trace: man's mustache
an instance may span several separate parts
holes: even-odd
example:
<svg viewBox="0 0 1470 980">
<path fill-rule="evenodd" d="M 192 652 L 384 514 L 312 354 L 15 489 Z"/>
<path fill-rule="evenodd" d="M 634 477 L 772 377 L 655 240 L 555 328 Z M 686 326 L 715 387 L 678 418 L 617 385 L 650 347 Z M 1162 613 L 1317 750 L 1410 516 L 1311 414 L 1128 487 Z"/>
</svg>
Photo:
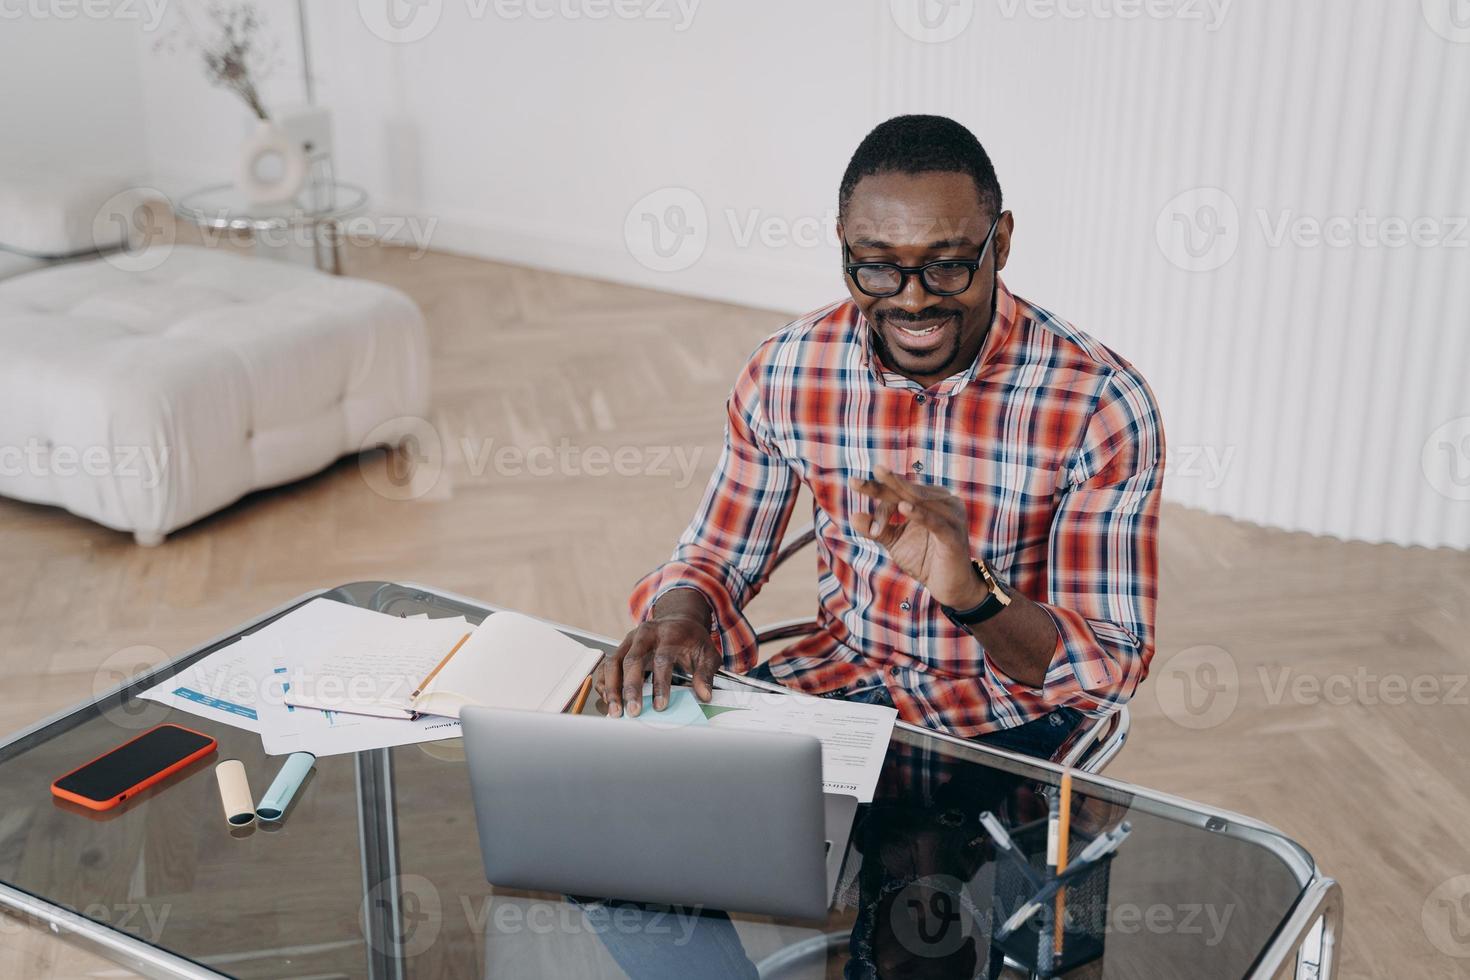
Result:
<svg viewBox="0 0 1470 980">
<path fill-rule="evenodd" d="M 953 318 L 958 316 L 957 311 L 936 306 L 926 308 L 916 313 L 896 309 L 879 311 L 876 318 L 880 324 L 893 323 L 909 323 L 929 321 L 944 318 Z"/>
</svg>

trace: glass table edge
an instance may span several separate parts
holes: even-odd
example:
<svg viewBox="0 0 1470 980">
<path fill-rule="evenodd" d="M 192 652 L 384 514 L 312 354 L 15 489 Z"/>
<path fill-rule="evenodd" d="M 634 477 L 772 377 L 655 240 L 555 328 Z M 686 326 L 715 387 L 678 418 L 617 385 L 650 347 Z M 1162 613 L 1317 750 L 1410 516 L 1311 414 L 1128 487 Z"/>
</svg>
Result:
<svg viewBox="0 0 1470 980">
<path fill-rule="evenodd" d="M 0 881 L 0 906 L 23 918 L 44 923 L 56 937 L 85 946 L 109 959 L 148 976 L 172 978 L 213 978 L 228 977 L 175 953 Z M 1252 841 L 1275 855 L 1296 877 L 1301 890 L 1286 916 L 1263 948 L 1249 977 L 1269 977 L 1274 974 L 1263 969 L 1279 947 L 1284 927 L 1300 912 L 1303 899 L 1313 888 L 1336 887 L 1332 879 L 1323 876 L 1307 850 L 1271 825 L 1244 815 L 1095 774 L 1073 771 L 1073 780 L 1192 813 L 1203 820 L 1220 819 Z M 395 586 L 488 613 L 502 611 L 505 607 L 411 581 L 364 580 L 306 592 L 177 655 L 147 673 L 127 680 L 101 694 L 50 715 L 0 740 L 0 759 L 9 755 L 11 748 L 128 689 L 142 689 L 208 651 L 275 618 L 309 600 L 356 587 L 383 589 Z M 1062 766 L 898 721 L 894 726 L 911 735 L 948 744 L 967 754 L 993 757 L 1008 764 L 1060 775 Z M 613 639 L 539 617 L 533 617 L 564 632 L 603 644 L 613 644 Z M 724 677 L 752 686 L 761 686 L 737 675 L 722 671 Z"/>
</svg>

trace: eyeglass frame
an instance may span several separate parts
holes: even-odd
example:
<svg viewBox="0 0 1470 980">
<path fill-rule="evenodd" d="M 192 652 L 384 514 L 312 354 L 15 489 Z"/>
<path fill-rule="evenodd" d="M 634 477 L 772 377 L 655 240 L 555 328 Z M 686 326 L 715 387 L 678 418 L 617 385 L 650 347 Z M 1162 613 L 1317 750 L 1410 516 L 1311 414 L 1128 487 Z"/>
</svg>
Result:
<svg viewBox="0 0 1470 980">
<path fill-rule="evenodd" d="M 993 222 L 982 245 L 979 255 L 974 259 L 949 259 L 937 260 L 917 266 L 905 266 L 889 262 L 851 262 L 851 249 L 844 236 L 843 244 L 844 271 L 861 293 L 872 298 L 889 298 L 901 294 L 906 287 L 910 276 L 917 276 L 922 288 L 931 295 L 947 297 L 964 294 L 973 284 L 975 275 L 988 252 L 1000 220 L 1008 213 L 1003 211 Z M 933 288 L 924 277 L 925 270 L 938 265 L 959 265 L 969 269 L 969 276 L 963 288 L 949 291 L 940 291 Z M 899 282 L 897 288 L 890 292 L 874 293 L 863 287 L 857 276 L 857 270 L 873 267 L 897 270 L 899 274 Z"/>
</svg>

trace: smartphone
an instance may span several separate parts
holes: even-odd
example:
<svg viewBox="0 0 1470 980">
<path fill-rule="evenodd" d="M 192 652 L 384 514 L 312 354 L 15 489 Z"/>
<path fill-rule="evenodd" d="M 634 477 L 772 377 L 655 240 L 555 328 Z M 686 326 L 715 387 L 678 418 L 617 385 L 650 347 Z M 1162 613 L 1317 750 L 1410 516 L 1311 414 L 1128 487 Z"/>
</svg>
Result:
<svg viewBox="0 0 1470 980">
<path fill-rule="evenodd" d="M 147 731 L 101 756 L 56 779 L 51 787 L 54 796 L 93 810 L 108 810 L 217 749 L 216 740 L 204 734 L 172 724 L 163 724 Z"/>
</svg>

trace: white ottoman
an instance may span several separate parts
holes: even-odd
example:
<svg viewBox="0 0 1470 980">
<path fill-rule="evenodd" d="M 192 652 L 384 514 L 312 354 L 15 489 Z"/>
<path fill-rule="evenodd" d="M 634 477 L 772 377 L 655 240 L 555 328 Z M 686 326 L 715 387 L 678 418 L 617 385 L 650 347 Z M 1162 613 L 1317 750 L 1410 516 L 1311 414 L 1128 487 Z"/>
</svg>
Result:
<svg viewBox="0 0 1470 980">
<path fill-rule="evenodd" d="M 127 257 L 137 272 L 103 258 L 58 266 L 0 282 L 0 495 L 61 507 L 111 528 L 133 532 L 140 544 L 158 544 L 166 534 L 228 505 L 250 491 L 297 480 L 364 446 L 364 441 L 394 443 L 429 407 L 429 359 L 426 326 L 417 305 L 395 288 L 210 248 L 178 246 L 154 266 L 148 255 Z"/>
</svg>

